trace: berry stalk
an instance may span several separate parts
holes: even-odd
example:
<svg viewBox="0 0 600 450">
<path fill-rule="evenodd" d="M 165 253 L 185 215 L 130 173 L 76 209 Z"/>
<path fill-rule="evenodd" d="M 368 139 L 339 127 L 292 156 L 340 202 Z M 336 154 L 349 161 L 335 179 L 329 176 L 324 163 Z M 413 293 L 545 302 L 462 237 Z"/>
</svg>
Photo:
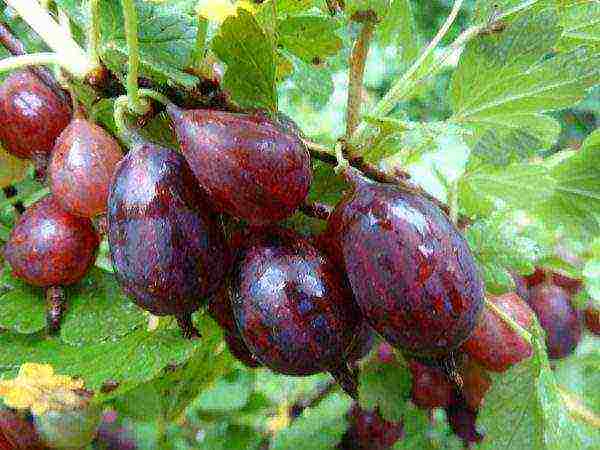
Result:
<svg viewBox="0 0 600 450">
<path fill-rule="evenodd" d="M 53 64 L 55 63 L 63 67 L 76 78 L 82 79 L 95 68 L 93 63 L 85 52 L 73 39 L 66 30 L 61 27 L 36 0 L 6 0 L 7 5 L 11 7 L 16 11 L 56 54 L 56 61 L 51 61 L 47 63 Z"/>
<path fill-rule="evenodd" d="M 137 32 L 138 24 L 137 12 L 135 6 L 134 0 L 122 0 L 124 17 L 126 38 L 128 50 L 128 68 L 126 84 L 127 92 L 129 103 L 129 108 L 134 112 L 140 115 L 145 114 L 148 110 L 148 105 L 142 102 L 140 96 L 138 89 L 139 57 L 139 44 Z"/>
</svg>

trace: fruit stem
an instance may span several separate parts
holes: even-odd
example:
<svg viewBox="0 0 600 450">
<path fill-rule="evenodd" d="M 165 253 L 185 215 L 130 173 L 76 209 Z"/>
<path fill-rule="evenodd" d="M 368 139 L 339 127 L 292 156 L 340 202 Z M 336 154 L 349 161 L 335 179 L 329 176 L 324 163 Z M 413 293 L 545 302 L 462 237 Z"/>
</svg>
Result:
<svg viewBox="0 0 600 450">
<path fill-rule="evenodd" d="M 391 88 L 375 107 L 371 115 L 375 117 L 382 117 L 388 115 L 397 103 L 406 93 L 414 76 L 418 73 L 422 65 L 424 64 L 447 33 L 456 19 L 464 1 L 465 0 L 456 0 L 450 13 L 447 19 L 433 39 L 425 49 L 421 55 L 401 78 L 395 82 Z M 350 142 L 361 142 L 367 129 L 367 124 L 363 120 L 350 139 Z"/>
<path fill-rule="evenodd" d="M 98 51 L 100 43 L 100 23 L 99 0 L 90 0 L 90 26 L 88 34 L 88 54 L 91 61 L 97 68 L 101 67 L 101 60 Z"/>
<path fill-rule="evenodd" d="M 138 89 L 139 59 L 138 22 L 137 11 L 133 0 L 122 0 L 126 38 L 128 51 L 128 70 L 126 84 L 130 110 L 139 115 L 145 114 L 148 110 L 149 106 L 141 101 Z"/>
<path fill-rule="evenodd" d="M 6 4 L 14 9 L 19 15 L 42 39 L 58 56 L 58 64 L 70 73 L 75 77 L 80 79 L 84 79 L 88 73 L 94 69 L 94 65 L 85 52 L 75 41 L 49 14 L 37 0 L 6 0 Z"/>
<path fill-rule="evenodd" d="M 320 161 L 334 166 L 337 164 L 337 160 L 334 154 L 327 147 L 317 143 L 308 140 L 302 139 L 302 141 L 309 151 L 311 155 L 311 157 Z"/>
<path fill-rule="evenodd" d="M 349 64 L 349 82 L 347 106 L 346 127 L 346 139 L 349 140 L 355 131 L 360 121 L 360 111 L 362 103 L 363 91 L 363 85 L 366 61 L 375 27 L 373 22 L 367 21 L 362 26 L 359 36 L 352 49 Z"/>
<path fill-rule="evenodd" d="M 8 26 L 4 22 L 0 21 L 0 43 L 14 56 L 19 56 L 27 53 L 25 46 L 12 32 Z M 69 103 L 66 93 L 53 77 L 51 71 L 44 67 L 31 67 L 30 69 L 36 76 L 62 99 L 65 103 Z"/>
<path fill-rule="evenodd" d="M 201 337 L 200 333 L 195 327 L 193 323 L 191 313 L 186 313 L 176 317 L 179 326 L 185 338 L 190 339 L 196 339 Z"/>
<path fill-rule="evenodd" d="M 518 333 L 520 337 L 524 339 L 529 345 L 533 346 L 533 339 L 531 334 L 514 320 L 500 308 L 491 301 L 486 297 L 485 300 L 485 307 L 489 308 L 489 309 L 511 327 L 514 331 Z"/>
<path fill-rule="evenodd" d="M 354 400 L 358 400 L 358 380 L 356 372 L 351 371 L 346 365 L 344 365 L 336 369 L 330 371 L 330 373 L 343 390 Z"/>
<path fill-rule="evenodd" d="M 568 391 L 563 386 L 557 386 L 558 390 L 570 414 L 574 419 L 582 421 L 595 428 L 600 430 L 600 418 L 596 413 L 585 406 L 577 396 Z"/>
<path fill-rule="evenodd" d="M 323 385 L 318 387 L 313 394 L 306 398 L 298 400 L 297 402 L 290 406 L 288 415 L 292 421 L 301 416 L 305 409 L 315 407 L 335 389 L 337 385 L 335 381 L 329 380 Z"/>
<path fill-rule="evenodd" d="M 54 335 L 59 332 L 66 301 L 65 293 L 63 288 L 59 286 L 53 286 L 48 288 L 46 292 L 47 312 L 47 325 L 49 335 Z"/>
</svg>

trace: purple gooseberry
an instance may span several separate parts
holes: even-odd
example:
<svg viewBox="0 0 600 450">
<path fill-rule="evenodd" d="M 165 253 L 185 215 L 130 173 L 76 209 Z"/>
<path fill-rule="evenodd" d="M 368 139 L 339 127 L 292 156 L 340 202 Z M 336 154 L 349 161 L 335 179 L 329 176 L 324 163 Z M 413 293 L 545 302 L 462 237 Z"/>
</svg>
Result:
<svg viewBox="0 0 600 450">
<path fill-rule="evenodd" d="M 356 379 L 347 366 L 345 357 L 359 332 L 363 321 L 360 314 L 344 284 L 342 275 L 333 264 L 305 239 L 293 231 L 280 228 L 261 229 L 248 237 L 240 249 L 233 279 L 233 308 L 239 330 L 250 351 L 263 363 L 276 372 L 291 375 L 309 375 L 328 370 L 348 393 L 356 394 Z"/>
<path fill-rule="evenodd" d="M 416 193 L 395 185 L 370 182 L 360 176 L 352 167 L 346 170 L 346 177 L 354 184 L 354 188 L 337 206 L 330 218 L 326 232 L 328 239 L 335 247 L 332 251 L 343 256 L 344 265 L 355 297 L 366 319 L 374 329 L 395 347 L 413 355 L 443 358 L 456 349 L 469 337 L 475 326 L 483 305 L 484 295 L 482 279 L 466 241 L 444 212 L 431 202 Z"/>
<path fill-rule="evenodd" d="M 238 114 L 208 110 L 183 110 L 171 104 L 167 109 L 172 119 L 183 153 L 202 187 L 206 190 L 212 203 L 221 211 L 243 219 L 254 225 L 262 225 L 280 221 L 292 215 L 307 196 L 312 177 L 310 155 L 301 140 L 294 134 L 289 133 L 290 128 L 282 126 L 271 120 L 264 114 Z"/>
<path fill-rule="evenodd" d="M 156 315 L 175 315 L 187 337 L 195 335 L 190 315 L 201 306 L 202 301 L 217 291 L 223 282 L 230 264 L 230 254 L 225 242 L 224 234 L 184 158 L 176 152 L 150 143 L 138 142 L 118 165 L 109 195 L 107 219 L 109 244 L 116 277 L 126 293 L 142 308 Z"/>
</svg>

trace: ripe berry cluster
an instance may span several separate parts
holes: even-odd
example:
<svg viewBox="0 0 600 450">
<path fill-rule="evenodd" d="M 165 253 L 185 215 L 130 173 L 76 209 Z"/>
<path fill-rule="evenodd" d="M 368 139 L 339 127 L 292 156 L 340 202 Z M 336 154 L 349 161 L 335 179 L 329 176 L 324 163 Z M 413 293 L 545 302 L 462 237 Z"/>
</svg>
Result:
<svg viewBox="0 0 600 450">
<path fill-rule="evenodd" d="M 125 155 L 116 140 L 102 128 L 66 108 L 51 90 L 26 71 L 12 74 L 0 88 L 0 138 L 8 151 L 22 158 L 48 161 L 50 194 L 29 208 L 21 217 L 3 251 L 16 276 L 32 284 L 50 289 L 50 299 L 57 300 L 56 288 L 80 281 L 93 262 L 100 238 L 91 220 L 106 213 L 108 238 L 115 275 L 122 288 L 137 305 L 155 315 L 175 315 L 186 337 L 198 336 L 190 317 L 208 299 L 208 310 L 224 330 L 230 351 L 248 367 L 265 366 L 279 373 L 299 376 L 328 371 L 352 397 L 357 395 L 356 361 L 369 352 L 375 331 L 407 357 L 413 377 L 412 402 L 423 408 L 445 407 L 453 430 L 468 442 L 482 439 L 474 428 L 475 417 L 490 383 L 485 370 L 501 372 L 532 354 L 531 345 L 494 312 L 484 307 L 484 286 L 469 247 L 460 232 L 438 206 L 415 191 L 392 184 L 372 181 L 351 166 L 343 173 L 351 187 L 328 219 L 325 232 L 310 239 L 280 225 L 304 204 L 312 182 L 311 157 L 291 121 L 261 112 L 235 113 L 207 109 L 184 110 L 170 103 L 167 107 L 181 152 L 156 145 L 133 133 L 131 149 Z M 527 281 L 528 303 L 514 293 L 492 299 L 494 305 L 522 327 L 529 327 L 534 310 L 547 332 L 550 355 L 558 358 L 572 352 L 581 334 L 578 316 L 568 303 L 571 291 L 557 283 Z M 246 227 L 235 239 L 226 239 L 223 216 Z M 51 310 L 50 328 L 57 331 L 61 314 Z M 599 314 L 590 311 L 588 321 L 597 332 Z"/>
</svg>

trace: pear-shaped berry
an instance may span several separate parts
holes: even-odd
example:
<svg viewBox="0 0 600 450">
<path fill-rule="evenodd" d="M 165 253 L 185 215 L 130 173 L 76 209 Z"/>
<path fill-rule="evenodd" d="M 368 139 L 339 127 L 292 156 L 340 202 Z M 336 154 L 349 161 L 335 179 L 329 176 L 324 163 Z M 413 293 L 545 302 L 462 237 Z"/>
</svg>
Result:
<svg viewBox="0 0 600 450">
<path fill-rule="evenodd" d="M 310 155 L 299 137 L 289 132 L 290 128 L 278 125 L 264 114 L 238 114 L 208 110 L 193 110 L 185 111 L 171 104 L 167 109 L 172 119 L 182 151 L 200 184 L 207 192 L 212 203 L 221 211 L 245 220 L 254 225 L 262 225 L 279 221 L 291 216 L 307 196 L 312 177 Z"/>
<path fill-rule="evenodd" d="M 84 119 L 79 118 L 73 120 L 65 130 L 60 135 L 53 150 L 49 168 L 50 186 L 54 196 L 65 210 L 76 215 L 88 217 L 92 217 L 106 212 L 109 187 L 117 164 L 123 156 L 119 143 L 107 132 L 99 126 Z"/>
</svg>

